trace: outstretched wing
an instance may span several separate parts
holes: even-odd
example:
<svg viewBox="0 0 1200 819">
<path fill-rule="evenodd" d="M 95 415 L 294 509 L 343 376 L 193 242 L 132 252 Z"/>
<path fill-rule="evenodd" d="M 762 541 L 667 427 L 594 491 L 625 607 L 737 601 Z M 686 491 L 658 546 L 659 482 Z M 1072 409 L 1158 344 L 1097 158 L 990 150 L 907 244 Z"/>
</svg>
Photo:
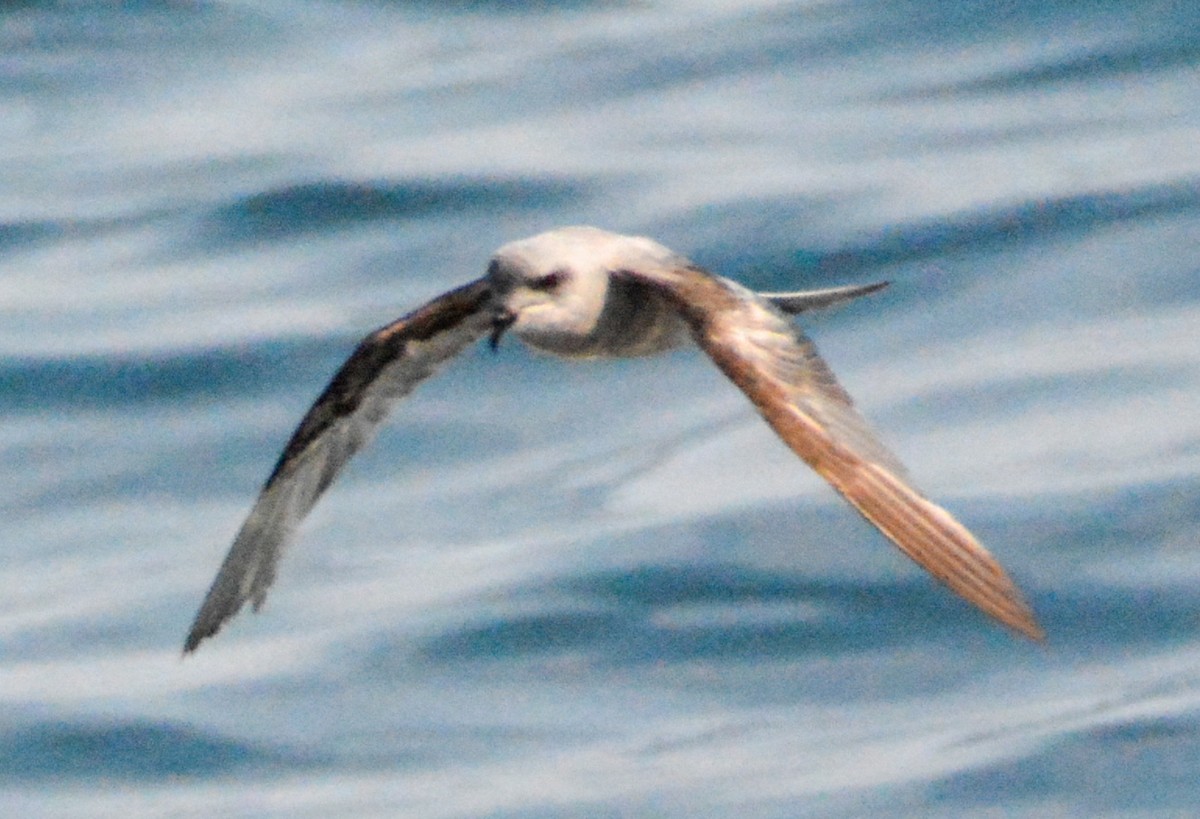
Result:
<svg viewBox="0 0 1200 819">
<path fill-rule="evenodd" d="M 491 292 L 485 280 L 478 280 L 445 294 L 400 319 L 373 332 L 363 340 L 314 403 L 293 434 L 234 541 L 194 621 L 185 643 L 184 653 L 194 650 L 203 639 L 212 635 L 249 600 L 256 611 L 260 607 L 273 580 L 278 560 L 297 526 L 352 456 L 367 442 L 396 401 L 406 395 L 440 366 L 486 333 L 490 322 L 485 307 Z"/>
<path fill-rule="evenodd" d="M 776 308 L 744 287 L 692 267 L 630 274 L 664 290 L 683 314 L 697 343 L 754 404 L 762 416 L 789 447 L 821 475 L 908 556 L 959 595 L 999 621 L 1034 640 L 1045 636 L 1018 589 L 993 557 L 950 513 L 921 496 L 906 480 L 902 466 L 875 437 L 810 341 Z"/>
</svg>

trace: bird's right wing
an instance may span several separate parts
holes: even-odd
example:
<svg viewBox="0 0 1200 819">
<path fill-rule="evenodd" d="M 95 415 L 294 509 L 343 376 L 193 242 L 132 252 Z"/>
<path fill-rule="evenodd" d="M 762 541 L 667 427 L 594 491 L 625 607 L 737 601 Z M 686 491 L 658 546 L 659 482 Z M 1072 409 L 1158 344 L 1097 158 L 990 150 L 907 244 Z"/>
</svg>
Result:
<svg viewBox="0 0 1200 819">
<path fill-rule="evenodd" d="M 295 430 L 233 543 L 193 623 L 185 643 L 184 653 L 194 650 L 203 639 L 216 633 L 249 600 L 255 610 L 259 609 L 274 578 L 278 560 L 300 522 L 352 456 L 368 441 L 393 405 L 448 360 L 488 332 L 490 319 L 486 307 L 492 292 L 485 280 L 478 280 L 447 293 L 366 337 L 334 376 Z"/>
</svg>

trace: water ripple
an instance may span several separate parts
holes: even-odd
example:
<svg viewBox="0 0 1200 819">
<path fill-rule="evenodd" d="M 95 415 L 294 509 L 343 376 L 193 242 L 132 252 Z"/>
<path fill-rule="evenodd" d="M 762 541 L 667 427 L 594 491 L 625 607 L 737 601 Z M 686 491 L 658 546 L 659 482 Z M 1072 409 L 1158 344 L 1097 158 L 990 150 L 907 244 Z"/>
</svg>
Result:
<svg viewBox="0 0 1200 819">
<path fill-rule="evenodd" d="M 1 744 L 4 750 L 0 757 L 0 779 L 30 782 L 103 781 L 156 782 L 166 777 L 200 778 L 258 771 L 270 768 L 313 768 L 320 763 L 315 757 L 283 749 L 229 739 L 181 725 L 136 720 L 122 723 L 100 724 L 69 722 L 45 723 L 5 732 Z"/>
<path fill-rule="evenodd" d="M 209 249 L 227 250 L 229 246 L 270 241 L 279 241 L 371 223 L 430 217 L 458 217 L 497 210 L 540 209 L 585 199 L 589 187 L 577 181 L 545 179 L 507 179 L 438 177 L 391 182 L 326 180 L 295 184 L 246 196 L 216 209 L 207 219 L 200 244 Z"/>
</svg>

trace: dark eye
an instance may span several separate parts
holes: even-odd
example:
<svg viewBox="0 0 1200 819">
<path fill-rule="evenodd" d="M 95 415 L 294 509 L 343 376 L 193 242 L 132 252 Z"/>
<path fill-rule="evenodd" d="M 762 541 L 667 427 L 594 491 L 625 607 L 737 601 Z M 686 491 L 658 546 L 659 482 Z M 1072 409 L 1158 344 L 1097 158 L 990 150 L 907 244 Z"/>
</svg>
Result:
<svg viewBox="0 0 1200 819">
<path fill-rule="evenodd" d="M 547 274 L 533 279 L 528 282 L 528 285 L 531 289 L 539 291 L 551 291 L 557 289 L 566 278 L 566 272 L 559 270 Z"/>
</svg>

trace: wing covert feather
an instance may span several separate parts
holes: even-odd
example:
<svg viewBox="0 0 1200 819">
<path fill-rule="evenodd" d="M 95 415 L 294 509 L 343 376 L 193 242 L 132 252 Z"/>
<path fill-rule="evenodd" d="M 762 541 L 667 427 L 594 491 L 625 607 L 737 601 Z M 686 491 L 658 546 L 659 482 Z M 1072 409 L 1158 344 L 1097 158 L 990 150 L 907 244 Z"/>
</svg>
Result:
<svg viewBox="0 0 1200 819">
<path fill-rule="evenodd" d="M 491 292 L 486 282 L 480 279 L 449 292 L 365 337 L 312 405 L 289 440 L 234 541 L 199 610 L 185 642 L 184 653 L 192 652 L 204 638 L 211 636 L 249 600 L 255 611 L 261 606 L 274 579 L 278 561 L 298 525 L 352 456 L 368 442 L 393 405 L 441 366 L 487 332 L 490 320 L 484 308 Z"/>
</svg>

